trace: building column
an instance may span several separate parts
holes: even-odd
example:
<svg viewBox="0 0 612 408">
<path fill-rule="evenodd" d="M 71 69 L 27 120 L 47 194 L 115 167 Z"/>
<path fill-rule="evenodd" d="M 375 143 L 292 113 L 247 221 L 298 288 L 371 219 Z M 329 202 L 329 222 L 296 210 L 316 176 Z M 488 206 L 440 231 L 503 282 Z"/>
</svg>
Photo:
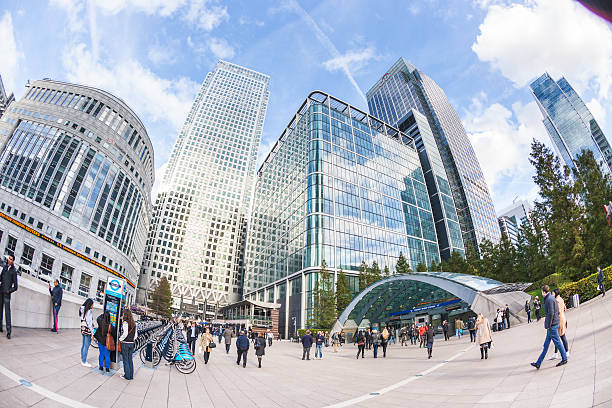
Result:
<svg viewBox="0 0 612 408">
<path fill-rule="evenodd" d="M 305 323 L 306 309 L 307 302 L 306 301 L 306 283 L 305 276 L 306 276 L 303 271 L 301 274 L 302 279 L 301 280 L 302 285 L 301 296 L 301 308 L 300 312 L 301 316 L 300 329 L 304 329 L 306 325 Z"/>
<path fill-rule="evenodd" d="M 289 298 L 290 294 L 289 289 L 289 280 L 287 277 L 285 285 L 286 288 L 285 293 L 285 300 L 284 298 L 285 306 L 285 338 L 288 339 L 289 337 L 289 318 L 290 320 L 289 311 Z"/>
</svg>

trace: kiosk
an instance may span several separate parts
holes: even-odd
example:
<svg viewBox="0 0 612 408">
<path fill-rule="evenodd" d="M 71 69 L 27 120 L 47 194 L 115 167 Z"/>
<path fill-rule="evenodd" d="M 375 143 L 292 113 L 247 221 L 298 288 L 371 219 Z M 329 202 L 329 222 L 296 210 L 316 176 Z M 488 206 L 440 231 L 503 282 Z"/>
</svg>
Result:
<svg viewBox="0 0 612 408">
<path fill-rule="evenodd" d="M 118 327 L 121 322 L 121 316 L 125 295 L 125 280 L 115 277 L 109 277 L 106 286 L 104 304 L 104 310 L 110 312 L 110 318 L 111 330 L 115 343 L 115 350 L 110 352 L 111 360 L 111 368 L 115 370 L 119 369 L 119 360 L 117 346 L 117 341 L 119 333 Z"/>
</svg>

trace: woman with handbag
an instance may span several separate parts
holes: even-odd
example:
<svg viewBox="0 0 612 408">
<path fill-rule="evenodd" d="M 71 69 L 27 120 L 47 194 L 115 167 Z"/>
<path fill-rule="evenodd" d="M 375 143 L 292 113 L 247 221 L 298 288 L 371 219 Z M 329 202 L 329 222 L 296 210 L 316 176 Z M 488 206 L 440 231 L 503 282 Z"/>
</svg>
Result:
<svg viewBox="0 0 612 408">
<path fill-rule="evenodd" d="M 112 347 L 114 351 L 114 339 L 111 328 L 110 321 L 110 311 L 105 311 L 104 313 L 98 316 L 97 320 L 98 328 L 96 331 L 94 336 L 98 342 L 99 356 L 99 370 L 103 371 L 105 366 L 106 373 L 110 372 L 110 351 L 107 345 Z"/>
<path fill-rule="evenodd" d="M 94 329 L 93 322 L 93 315 L 92 311 L 93 307 L 93 299 L 88 298 L 80 308 L 79 313 L 81 321 L 82 346 L 81 349 L 81 364 L 85 367 L 92 367 L 92 365 L 87 362 L 87 358 L 88 352 L 91 342 L 93 338 Z"/>
<path fill-rule="evenodd" d="M 209 362 L 210 354 L 212 348 L 216 347 L 213 337 L 210 332 L 210 329 L 207 327 L 201 337 L 200 343 L 204 356 L 204 361 L 206 365 Z"/>
<path fill-rule="evenodd" d="M 266 341 L 263 333 L 259 333 L 259 336 L 256 338 L 255 343 L 255 353 L 258 359 L 258 367 L 261 368 L 261 363 L 263 355 L 265 355 Z"/>
<path fill-rule="evenodd" d="M 491 346 L 492 339 L 491 332 L 491 327 L 488 320 L 481 314 L 479 314 L 476 323 L 476 342 L 480 345 L 481 359 L 488 359 L 488 350 Z"/>
<path fill-rule="evenodd" d="M 124 371 L 124 375 L 120 376 L 127 380 L 132 380 L 134 373 L 133 361 L 134 345 L 135 340 L 138 336 L 138 331 L 132 313 L 128 308 L 124 308 L 122 314 L 122 333 L 119 339 L 120 342 L 118 346 L 122 356 Z"/>
</svg>

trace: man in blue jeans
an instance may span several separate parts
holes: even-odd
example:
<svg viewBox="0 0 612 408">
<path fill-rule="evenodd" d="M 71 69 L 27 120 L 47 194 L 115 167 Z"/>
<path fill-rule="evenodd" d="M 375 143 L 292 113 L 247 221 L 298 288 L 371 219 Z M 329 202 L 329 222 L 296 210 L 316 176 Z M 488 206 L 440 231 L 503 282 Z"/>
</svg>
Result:
<svg viewBox="0 0 612 408">
<path fill-rule="evenodd" d="M 567 358 L 566 351 L 562 343 L 558 333 L 559 325 L 559 316 L 558 305 L 555 297 L 551 295 L 549 286 L 545 284 L 542 288 L 542 296 L 543 294 L 546 313 L 545 318 L 545 326 L 547 333 L 543 347 L 542 353 L 540 355 L 537 362 L 530 364 L 538 370 L 548 350 L 551 340 L 560 352 L 561 353 L 562 361 L 555 365 L 558 367 L 567 364 Z"/>
</svg>

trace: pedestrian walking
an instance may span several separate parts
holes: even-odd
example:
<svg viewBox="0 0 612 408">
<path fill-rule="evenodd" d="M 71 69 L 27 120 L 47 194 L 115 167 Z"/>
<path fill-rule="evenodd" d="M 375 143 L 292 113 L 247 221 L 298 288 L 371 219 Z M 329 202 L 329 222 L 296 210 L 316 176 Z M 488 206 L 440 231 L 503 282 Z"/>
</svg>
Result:
<svg viewBox="0 0 612 408">
<path fill-rule="evenodd" d="M 259 337 L 256 338 L 255 347 L 255 353 L 257 357 L 258 361 L 258 368 L 261 368 L 262 357 L 265 355 L 266 341 L 266 340 L 263 333 L 260 333 Z"/>
<path fill-rule="evenodd" d="M 361 352 L 361 354 L 362 359 L 364 358 L 365 344 L 365 336 L 363 332 L 359 331 L 356 338 L 356 343 L 358 347 L 358 350 L 356 358 L 358 359 Z"/>
<path fill-rule="evenodd" d="M 411 328 L 410 329 L 410 336 L 411 344 L 412 344 L 416 345 L 417 339 L 418 331 L 415 324 L 412 324 Z"/>
<path fill-rule="evenodd" d="M 317 359 L 317 357 L 322 360 L 322 349 L 325 342 L 325 337 L 322 331 L 318 331 L 316 335 L 315 354 L 314 358 Z"/>
<path fill-rule="evenodd" d="M 510 312 L 508 304 L 504 305 L 506 306 L 504 310 L 504 317 L 505 321 L 504 325 L 506 329 L 506 325 L 509 330 L 510 326 Z"/>
<path fill-rule="evenodd" d="M 233 334 L 231 329 L 228 327 L 227 326 L 223 332 L 223 336 L 225 343 L 226 350 L 226 354 L 229 353 L 230 348 L 231 344 L 232 334 Z"/>
<path fill-rule="evenodd" d="M 122 314 L 122 333 L 119 338 L 120 344 L 120 351 L 122 356 L 124 371 L 124 375 L 120 376 L 127 380 L 132 380 L 134 375 L 133 355 L 135 346 L 135 341 L 138 337 L 138 330 L 132 314 L 129 308 L 124 308 Z"/>
<path fill-rule="evenodd" d="M 16 270 L 14 264 L 14 255 L 9 255 L 3 266 L 2 271 L 0 274 L 0 332 L 2 332 L 3 311 L 6 327 L 7 339 L 11 339 L 11 333 L 12 329 L 11 322 L 11 311 L 10 306 L 11 294 L 18 290 L 18 282 Z"/>
<path fill-rule="evenodd" d="M 303 347 L 303 351 L 302 360 L 306 359 L 310 360 L 309 356 L 310 350 L 314 341 L 314 340 L 311 334 L 310 330 L 307 330 L 305 334 L 301 339 L 301 342 Z"/>
<path fill-rule="evenodd" d="M 402 327 L 400 331 L 399 338 L 400 336 L 400 343 L 402 347 L 406 345 L 406 327 Z"/>
<path fill-rule="evenodd" d="M 476 341 L 480 348 L 481 355 L 481 359 L 488 359 L 488 350 L 491 346 L 492 340 L 491 326 L 487 318 L 480 314 L 479 314 L 475 324 L 476 330 Z"/>
<path fill-rule="evenodd" d="M 206 365 L 209 360 L 211 351 L 213 347 L 210 345 L 214 343 L 214 339 L 211 333 L 209 328 L 205 328 L 200 340 L 200 346 L 203 353 L 204 361 Z M 231 342 L 231 336 L 230 339 Z"/>
<path fill-rule="evenodd" d="M 334 332 L 331 336 L 331 341 L 333 346 L 334 352 L 335 353 L 337 353 L 338 350 L 339 336 L 337 332 Z"/>
<path fill-rule="evenodd" d="M 538 296 L 536 296 L 534 301 L 534 305 L 535 313 L 537 321 L 539 321 L 541 317 L 540 316 L 541 303 Z"/>
<path fill-rule="evenodd" d="M 542 352 L 536 362 L 530 364 L 537 369 L 539 369 L 544 358 L 548 350 L 551 341 L 551 339 L 561 353 L 562 361 L 555 365 L 558 367 L 567 364 L 567 356 L 563 345 L 559 336 L 559 315 L 558 304 L 554 297 L 550 292 L 550 288 L 547 284 L 542 287 L 542 296 L 544 297 L 545 309 L 546 312 L 544 325 L 547 332 Z"/>
<path fill-rule="evenodd" d="M 373 329 L 372 334 L 373 357 L 376 359 L 377 358 L 378 350 L 380 343 L 381 336 L 377 329 Z"/>
<path fill-rule="evenodd" d="M 366 347 L 369 351 L 372 348 L 373 344 L 373 333 L 371 329 L 368 329 L 365 334 L 366 336 Z"/>
<path fill-rule="evenodd" d="M 63 295 L 63 289 L 59 284 L 59 280 L 55 279 L 53 288 L 49 284 L 49 292 L 52 298 L 52 306 L 53 328 L 50 330 L 53 332 L 58 333 L 58 317 L 62 299 Z"/>
<path fill-rule="evenodd" d="M 464 327 L 464 323 L 461 319 L 457 319 L 455 322 L 455 327 L 457 339 L 460 339 L 462 335 Z"/>
<path fill-rule="evenodd" d="M 392 332 L 391 334 L 385 326 L 381 334 L 380 342 L 383 352 L 383 358 L 386 358 L 386 354 L 387 348 L 389 342 L 392 337 Z"/>
<path fill-rule="evenodd" d="M 442 327 L 445 341 L 448 341 L 449 337 L 448 333 L 449 327 L 448 323 L 445 319 L 442 324 Z"/>
<path fill-rule="evenodd" d="M 503 328 L 503 314 L 502 310 L 498 309 L 497 308 L 496 316 L 495 320 L 497 324 L 497 331 L 501 331 Z"/>
<path fill-rule="evenodd" d="M 93 322 L 93 299 L 88 298 L 79 309 L 79 313 L 81 324 L 82 345 L 81 350 L 81 364 L 85 367 L 92 367 L 92 365 L 87 362 L 87 358 L 88 352 L 91 342 L 93 338 L 94 329 Z"/>
<path fill-rule="evenodd" d="M 564 301 L 560 294 L 559 288 L 554 288 L 553 294 L 557 302 L 559 313 L 559 335 L 564 348 L 565 348 L 566 356 L 569 357 L 569 352 L 568 343 L 566 337 L 567 324 L 566 313 L 566 306 Z M 555 350 L 553 356 L 549 359 L 553 360 L 558 358 L 558 349 L 555 345 Z"/>
<path fill-rule="evenodd" d="M 96 319 L 98 327 L 96 331 L 94 336 L 98 342 L 99 358 L 99 370 L 102 371 L 105 369 L 107 373 L 110 372 L 110 352 L 107 346 L 107 341 L 108 335 L 110 332 L 110 337 L 114 339 L 110 324 L 110 312 L 107 310 Z"/>
<path fill-rule="evenodd" d="M 468 319 L 468 329 L 470 336 L 470 342 L 476 342 L 476 330 L 475 325 L 476 327 L 476 320 L 473 316 Z"/>
<path fill-rule="evenodd" d="M 426 325 L 420 325 L 418 331 L 420 343 L 419 344 L 419 348 L 421 348 L 425 346 L 425 333 L 427 329 Z"/>
<path fill-rule="evenodd" d="M 529 301 L 526 301 L 525 304 L 524 309 L 527 315 L 528 323 L 531 323 L 531 307 Z"/>
<path fill-rule="evenodd" d="M 195 347 L 196 349 L 196 344 L 199 334 L 199 329 L 195 322 L 189 321 L 186 325 L 186 340 L 190 351 L 191 351 L 192 355 L 196 354 Z"/>
<path fill-rule="evenodd" d="M 434 331 L 433 327 L 431 323 L 430 322 L 427 326 L 425 334 L 426 338 L 426 343 L 428 355 L 428 359 L 432 359 L 432 354 L 434 339 Z"/>
<path fill-rule="evenodd" d="M 268 346 L 272 346 L 274 337 L 274 334 L 270 331 L 269 330 L 267 334 Z"/>
<path fill-rule="evenodd" d="M 244 330 L 242 330 L 236 341 L 237 355 L 237 365 L 240 365 L 241 359 L 243 363 L 243 368 L 246 368 L 248 350 L 250 345 L 249 340 Z"/>
<path fill-rule="evenodd" d="M 598 272 L 597 276 L 598 282 L 598 288 L 602 294 L 602 298 L 603 297 L 605 296 L 605 292 L 604 275 L 602 270 L 600 266 L 597 267 Z"/>
</svg>

